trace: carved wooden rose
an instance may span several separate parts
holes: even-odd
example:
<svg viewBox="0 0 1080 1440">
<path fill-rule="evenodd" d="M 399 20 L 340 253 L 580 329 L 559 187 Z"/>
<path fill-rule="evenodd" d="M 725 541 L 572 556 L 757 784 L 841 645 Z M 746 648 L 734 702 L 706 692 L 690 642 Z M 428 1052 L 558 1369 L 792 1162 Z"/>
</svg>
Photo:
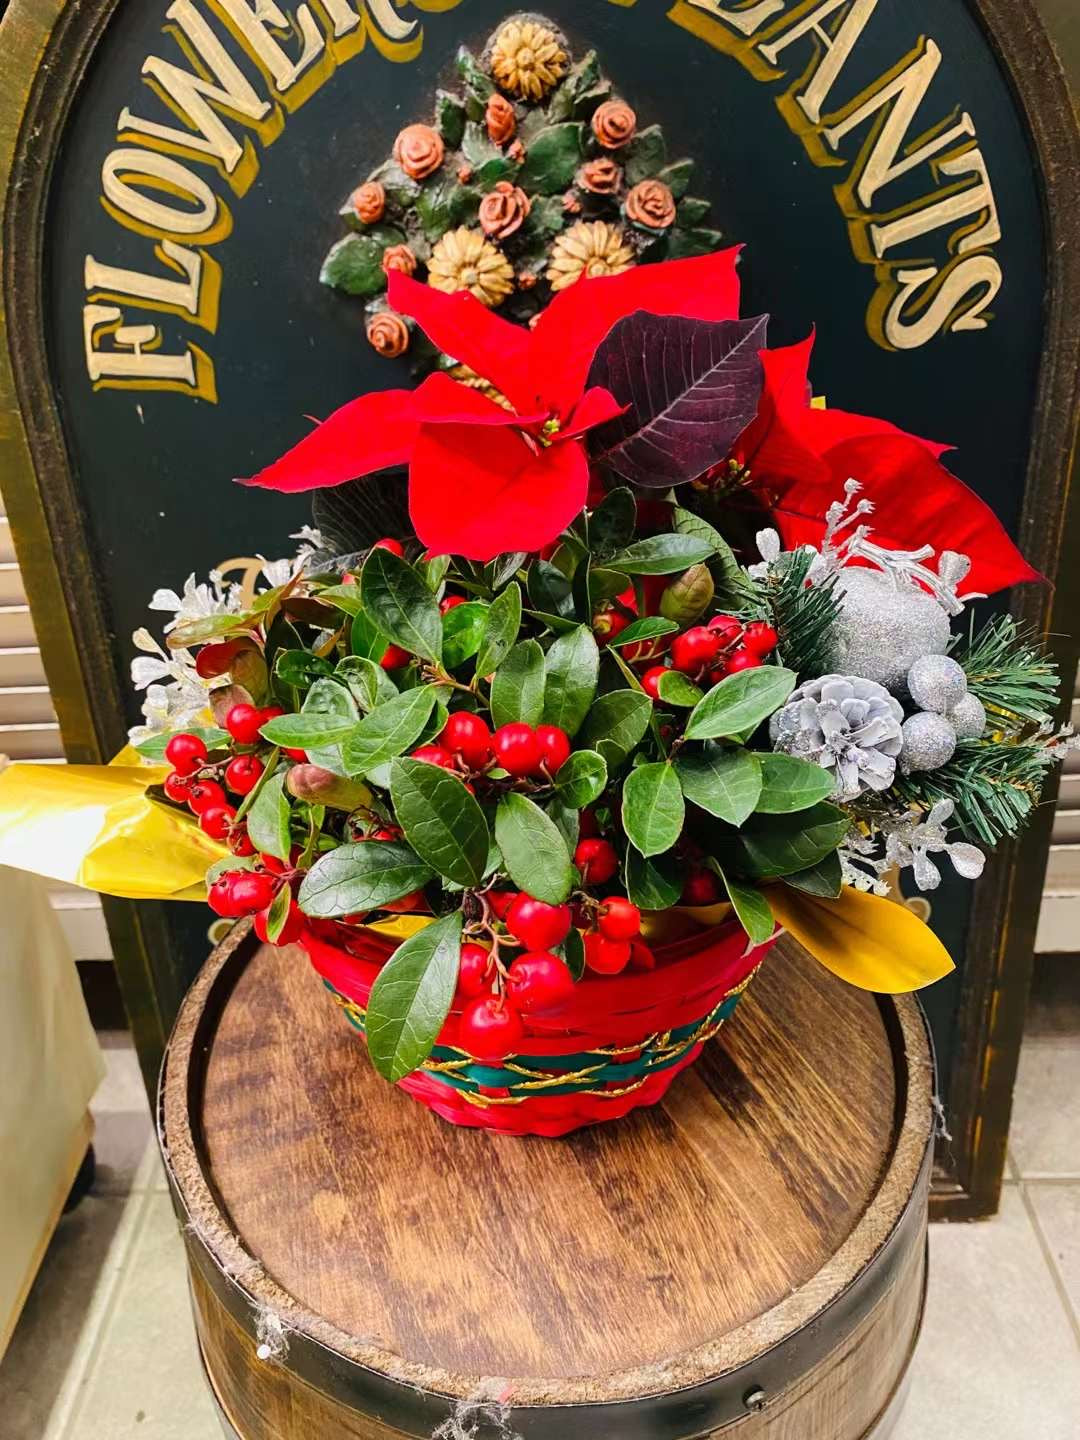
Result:
<svg viewBox="0 0 1080 1440">
<path fill-rule="evenodd" d="M 388 274 L 392 271 L 397 271 L 408 276 L 414 275 L 417 268 L 417 259 L 410 247 L 404 244 L 391 245 L 384 251 L 382 259 L 382 269 Z"/>
<path fill-rule="evenodd" d="M 502 146 L 514 138 L 517 126 L 515 111 L 511 103 L 502 95 L 496 92 L 488 99 L 485 118 L 488 134 L 493 143 Z"/>
<path fill-rule="evenodd" d="M 597 195 L 611 195 L 617 192 L 621 183 L 622 175 L 621 167 L 608 155 L 588 162 L 583 166 L 579 176 L 579 182 L 583 188 Z"/>
<path fill-rule="evenodd" d="M 374 224 L 383 218 L 386 206 L 386 194 L 383 185 L 376 181 L 367 181 L 352 194 L 352 205 L 357 216 L 364 224 Z"/>
<path fill-rule="evenodd" d="M 389 310 L 379 312 L 368 321 L 366 332 L 368 341 L 379 354 L 386 358 L 396 358 L 404 354 L 409 347 L 410 337 L 408 326 L 402 317 L 394 312 Z"/>
<path fill-rule="evenodd" d="M 676 220 L 676 204 L 672 193 L 667 185 L 655 178 L 639 182 L 628 194 L 625 207 L 627 217 L 635 224 L 653 230 L 668 229 Z"/>
<path fill-rule="evenodd" d="M 594 113 L 592 121 L 593 132 L 601 145 L 607 149 L 617 149 L 626 145 L 635 136 L 637 123 L 636 113 L 625 101 L 614 99 L 601 104 Z"/>
<path fill-rule="evenodd" d="M 436 171 L 443 163 L 445 152 L 443 140 L 435 130 L 425 124 L 413 124 L 402 130 L 395 141 L 394 158 L 409 177 L 418 181 L 425 179 Z"/>
<path fill-rule="evenodd" d="M 508 181 L 500 181 L 482 200 L 479 210 L 479 220 L 485 235 L 493 239 L 504 239 L 515 233 L 519 229 L 530 212 L 531 202 L 523 190 Z"/>
</svg>

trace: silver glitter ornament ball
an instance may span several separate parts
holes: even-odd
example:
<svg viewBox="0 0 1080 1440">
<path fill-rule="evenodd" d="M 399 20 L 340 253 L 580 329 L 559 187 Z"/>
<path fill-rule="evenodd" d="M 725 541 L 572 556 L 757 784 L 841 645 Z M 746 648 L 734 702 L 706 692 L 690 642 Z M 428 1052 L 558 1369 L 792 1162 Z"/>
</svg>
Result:
<svg viewBox="0 0 1080 1440">
<path fill-rule="evenodd" d="M 945 717 L 934 713 L 923 712 L 912 716 L 905 721 L 902 728 L 903 741 L 900 756 L 900 767 L 904 774 L 938 769 L 951 759 L 956 749 L 957 737 L 952 725 Z"/>
<path fill-rule="evenodd" d="M 848 567 L 839 572 L 836 586 L 843 597 L 843 607 L 827 643 L 824 661 L 830 670 L 871 679 L 891 690 L 902 688 L 915 661 L 926 655 L 944 655 L 950 639 L 950 620 L 945 610 L 931 595 L 909 583 L 899 582 L 874 568 Z"/>
<path fill-rule="evenodd" d="M 956 732 L 958 739 L 980 739 L 987 729 L 987 715 L 982 703 L 974 694 L 966 693 L 956 705 L 949 710 L 947 718 Z"/>
<path fill-rule="evenodd" d="M 967 677 L 962 667 L 948 655 L 934 653 L 921 656 L 910 668 L 907 678 L 907 687 L 912 700 L 921 710 L 945 715 L 955 708 L 967 693 Z"/>
</svg>

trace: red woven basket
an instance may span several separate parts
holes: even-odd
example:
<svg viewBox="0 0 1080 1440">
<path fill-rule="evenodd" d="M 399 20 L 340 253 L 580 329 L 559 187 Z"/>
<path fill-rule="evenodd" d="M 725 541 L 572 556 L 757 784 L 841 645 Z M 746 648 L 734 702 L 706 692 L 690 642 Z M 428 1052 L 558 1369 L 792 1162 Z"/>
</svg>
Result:
<svg viewBox="0 0 1080 1440">
<path fill-rule="evenodd" d="M 733 920 L 683 940 L 654 948 L 656 969 L 605 977 L 586 973 L 569 1002 L 545 1013 L 525 1016 L 526 1040 L 514 1055 L 495 1065 L 478 1061 L 458 1046 L 459 1010 L 451 1010 L 429 1062 L 399 1083 L 402 1089 L 451 1123 L 520 1135 L 558 1136 L 583 1126 L 620 1118 L 634 1109 L 656 1103 L 729 1016 L 774 941 L 749 949 L 741 926 Z M 321 935 L 309 934 L 302 941 L 319 976 L 352 1025 L 363 1034 L 367 1000 L 376 976 L 399 942 L 371 930 L 323 926 Z"/>
</svg>

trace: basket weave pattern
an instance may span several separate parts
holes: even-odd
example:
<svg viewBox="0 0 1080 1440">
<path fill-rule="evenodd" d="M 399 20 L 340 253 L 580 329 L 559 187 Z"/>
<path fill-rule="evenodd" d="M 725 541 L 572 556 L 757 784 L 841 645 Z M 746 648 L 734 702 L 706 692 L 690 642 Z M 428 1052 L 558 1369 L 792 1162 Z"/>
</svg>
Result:
<svg viewBox="0 0 1080 1440">
<path fill-rule="evenodd" d="M 732 1013 L 773 942 L 748 949 L 742 928 L 734 921 L 656 950 L 657 969 L 606 977 L 585 974 L 570 1001 L 553 1011 L 525 1016 L 527 1039 L 517 1053 L 496 1064 L 478 1061 L 457 1045 L 458 1009 L 451 1010 L 430 1060 L 400 1083 L 402 1089 L 452 1123 L 516 1134 L 560 1135 L 588 1124 L 619 1118 L 635 1108 L 656 1103 Z M 318 974 L 352 1026 L 363 1035 L 368 994 L 396 942 L 364 929 L 348 931 L 341 945 L 310 934 L 303 942 Z"/>
</svg>

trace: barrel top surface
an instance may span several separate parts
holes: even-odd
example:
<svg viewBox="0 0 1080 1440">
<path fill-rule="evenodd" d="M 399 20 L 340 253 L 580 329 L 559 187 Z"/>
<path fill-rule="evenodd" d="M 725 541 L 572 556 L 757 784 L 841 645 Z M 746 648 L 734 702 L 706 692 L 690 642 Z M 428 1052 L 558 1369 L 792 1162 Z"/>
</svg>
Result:
<svg viewBox="0 0 1080 1440">
<path fill-rule="evenodd" d="M 451 1393 L 467 1393 L 477 1376 L 506 1376 L 542 1391 L 559 1377 L 575 1377 L 609 1399 L 648 1385 L 649 1370 L 686 1356 L 682 1379 L 691 1384 L 767 1348 L 839 1293 L 889 1236 L 924 1159 L 929 1126 L 929 1066 L 922 1026 L 912 1000 L 880 1000 L 844 985 L 785 938 L 763 966 L 732 1020 L 658 1106 L 560 1140 L 520 1139 L 452 1127 L 382 1081 L 300 951 L 258 947 L 249 939 L 213 959 L 189 997 L 171 1046 L 163 1094 L 165 1143 L 177 1190 L 203 1244 L 254 1296 L 354 1360 Z"/>
</svg>

